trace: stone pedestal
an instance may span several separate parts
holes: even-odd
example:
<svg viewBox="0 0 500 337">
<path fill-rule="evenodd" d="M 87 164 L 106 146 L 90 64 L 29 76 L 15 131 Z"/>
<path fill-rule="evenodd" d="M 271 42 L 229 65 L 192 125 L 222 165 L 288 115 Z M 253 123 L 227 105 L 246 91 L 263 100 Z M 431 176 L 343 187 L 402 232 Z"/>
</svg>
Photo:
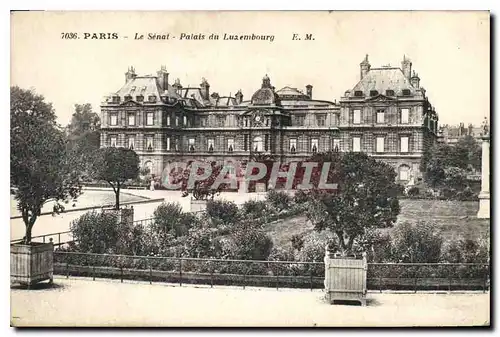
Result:
<svg viewBox="0 0 500 337">
<path fill-rule="evenodd" d="M 490 189 L 489 185 L 490 177 L 490 162 L 489 164 L 490 151 L 489 147 L 490 143 L 490 139 L 489 134 L 482 137 L 482 156 L 481 179 L 481 191 L 479 195 L 479 210 L 477 214 L 477 218 L 490 218 Z"/>
</svg>

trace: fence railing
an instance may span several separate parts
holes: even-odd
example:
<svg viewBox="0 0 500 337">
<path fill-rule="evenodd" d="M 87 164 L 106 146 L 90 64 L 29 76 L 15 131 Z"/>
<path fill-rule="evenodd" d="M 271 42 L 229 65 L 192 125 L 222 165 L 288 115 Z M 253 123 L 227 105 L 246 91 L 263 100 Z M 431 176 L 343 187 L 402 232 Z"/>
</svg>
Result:
<svg viewBox="0 0 500 337">
<path fill-rule="evenodd" d="M 47 243 L 51 241 L 53 242 L 54 247 L 58 247 L 68 243 L 73 242 L 72 236 L 72 232 L 70 231 L 64 231 L 62 232 L 50 233 L 42 235 L 34 236 L 32 236 L 32 240 L 41 239 L 42 243 Z M 24 238 L 20 238 L 18 239 L 10 240 L 11 244 L 23 242 Z"/>
<path fill-rule="evenodd" d="M 156 282 L 187 284 L 226 285 L 246 287 L 251 286 L 286 288 L 320 289 L 324 287 L 324 262 L 267 261 L 188 258 L 176 257 L 160 257 L 115 255 L 69 252 L 54 252 L 54 273 L 67 276 L 85 276 L 95 278 L 114 278 L 123 281 L 129 279 Z M 451 291 L 456 290 L 481 290 L 485 293 L 489 288 L 490 271 L 488 263 L 423 263 L 419 264 L 397 263 L 369 263 L 367 274 L 368 289 L 377 291 L 390 290 L 408 290 L 412 291 L 433 290 Z"/>
</svg>

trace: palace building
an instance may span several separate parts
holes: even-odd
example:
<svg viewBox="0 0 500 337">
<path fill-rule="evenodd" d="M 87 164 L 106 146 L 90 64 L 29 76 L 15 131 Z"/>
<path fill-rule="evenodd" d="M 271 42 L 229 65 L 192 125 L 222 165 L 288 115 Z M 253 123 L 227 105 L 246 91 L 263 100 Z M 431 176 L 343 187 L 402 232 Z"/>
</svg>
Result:
<svg viewBox="0 0 500 337">
<path fill-rule="evenodd" d="M 210 160 L 222 163 L 247 161 L 257 154 L 269 155 L 282 162 L 298 161 L 310 157 L 313 153 L 332 150 L 345 151 L 363 151 L 391 164 L 398 173 L 398 179 L 403 182 L 420 175 L 419 169 L 420 159 L 425 148 L 436 141 L 438 116 L 426 97 L 424 88 L 420 86 L 420 77 L 411 69 L 412 63 L 405 57 L 400 68 L 389 67 L 371 68 L 367 56 L 360 65 L 360 81 L 347 91 L 339 102 L 313 99 L 313 85 L 307 84 L 304 91 L 295 88 L 287 87 L 276 90 L 267 74 L 262 80 L 260 87 L 246 101 L 242 92 L 238 90 L 234 96 L 223 96 L 211 91 L 207 80 L 203 78 L 199 87 L 183 87 L 177 78 L 171 85 L 166 67 L 161 67 L 156 76 L 138 76 L 133 67 L 126 71 L 124 86 L 101 103 L 101 146 L 119 146 L 134 149 L 140 157 L 141 165 L 149 167 L 152 173 L 159 175 L 168 163 L 195 160 Z"/>
</svg>

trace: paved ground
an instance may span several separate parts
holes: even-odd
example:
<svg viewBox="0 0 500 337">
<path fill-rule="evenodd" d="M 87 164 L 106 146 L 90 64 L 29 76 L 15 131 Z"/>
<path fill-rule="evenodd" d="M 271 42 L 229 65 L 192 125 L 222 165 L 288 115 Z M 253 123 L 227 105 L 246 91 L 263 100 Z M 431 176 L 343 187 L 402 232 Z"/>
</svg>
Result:
<svg viewBox="0 0 500 337">
<path fill-rule="evenodd" d="M 16 326 L 205 326 L 445 326 L 489 325 L 489 293 L 416 294 L 368 293 L 368 307 L 340 305 L 329 305 L 322 301 L 322 291 L 316 291 L 288 289 L 250 288 L 216 287 L 212 289 L 208 287 L 178 286 L 132 282 L 121 283 L 113 280 L 92 280 L 77 278 L 68 279 L 55 278 L 55 288 L 31 290 L 11 289 L 11 325 Z"/>
</svg>

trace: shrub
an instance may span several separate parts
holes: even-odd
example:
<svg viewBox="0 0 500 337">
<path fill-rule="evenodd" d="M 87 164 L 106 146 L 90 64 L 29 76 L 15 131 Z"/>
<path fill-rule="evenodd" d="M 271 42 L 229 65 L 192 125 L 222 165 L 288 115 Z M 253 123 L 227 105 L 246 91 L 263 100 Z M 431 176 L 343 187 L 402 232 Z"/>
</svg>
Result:
<svg viewBox="0 0 500 337">
<path fill-rule="evenodd" d="M 74 240 L 78 242 L 78 248 L 83 252 L 88 252 L 102 254 L 108 253 L 110 254 L 115 251 L 117 243 L 119 237 L 118 218 L 117 214 L 92 211 L 84 214 L 77 219 L 71 222 L 70 227 Z"/>
<path fill-rule="evenodd" d="M 436 226 L 432 223 L 419 221 L 415 224 L 404 222 L 397 225 L 393 230 L 392 253 L 394 262 L 413 263 L 432 263 L 439 262 L 441 254 L 441 250 L 443 239 L 440 233 L 436 230 Z"/>
<path fill-rule="evenodd" d="M 489 262 L 489 240 L 484 238 L 479 238 L 474 240 L 461 237 L 456 240 L 451 240 L 446 243 L 443 248 L 442 261 L 450 263 L 485 263 Z"/>
<path fill-rule="evenodd" d="M 267 205 L 265 201 L 249 200 L 242 204 L 242 210 L 245 215 L 252 215 L 261 216 L 265 213 L 267 212 Z"/>
<path fill-rule="evenodd" d="M 303 236 L 296 234 L 292 236 L 290 240 L 292 245 L 292 248 L 298 251 L 300 251 L 302 248 L 304 244 L 304 240 Z"/>
<path fill-rule="evenodd" d="M 183 213 L 182 208 L 179 203 L 163 203 L 155 209 L 153 217 L 154 216 L 153 231 L 161 235 L 170 234 L 176 237 L 183 236 L 188 234 L 189 229 L 196 220 L 196 216 L 190 213 Z"/>
<path fill-rule="evenodd" d="M 286 192 L 282 191 L 269 190 L 266 196 L 266 201 L 275 209 L 279 211 L 286 210 L 290 208 L 291 200 L 292 200 L 289 195 Z"/>
<path fill-rule="evenodd" d="M 188 257 L 199 258 L 216 258 L 221 257 L 223 251 L 223 247 L 222 243 L 220 239 L 216 237 L 216 229 L 209 227 L 205 225 L 198 225 L 191 228 L 184 244 L 184 251 L 183 255 Z"/>
<path fill-rule="evenodd" d="M 220 224 L 226 225 L 234 223 L 238 221 L 239 217 L 239 211 L 238 207 L 234 202 L 221 200 L 214 201 L 210 199 L 207 203 L 206 211 L 208 215 L 215 223 Z"/>
<path fill-rule="evenodd" d="M 418 187 L 412 186 L 414 187 L 409 188 L 407 192 L 408 196 L 416 196 L 420 194 L 420 191 Z"/>
<path fill-rule="evenodd" d="M 231 236 L 233 241 L 235 250 L 232 255 L 232 259 L 253 260 L 267 260 L 271 252 L 273 246 L 273 242 L 270 236 L 260 229 L 256 229 L 245 224 L 238 227 Z"/>
<path fill-rule="evenodd" d="M 301 189 L 299 190 L 297 190 L 294 195 L 293 200 L 294 203 L 299 205 L 307 202 L 308 200 L 309 202 L 309 193 Z"/>
</svg>

